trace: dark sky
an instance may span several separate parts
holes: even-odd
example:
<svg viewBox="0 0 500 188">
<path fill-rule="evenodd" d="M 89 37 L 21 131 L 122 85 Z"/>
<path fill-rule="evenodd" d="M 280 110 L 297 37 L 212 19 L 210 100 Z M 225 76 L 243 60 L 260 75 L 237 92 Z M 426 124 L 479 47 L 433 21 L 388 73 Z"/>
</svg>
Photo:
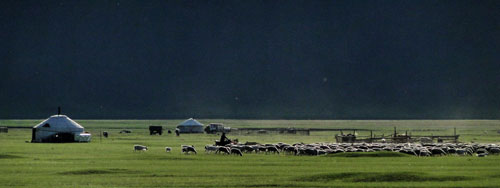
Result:
<svg viewBox="0 0 500 188">
<path fill-rule="evenodd" d="M 58 106 L 62 106 L 63 112 L 74 118 L 189 118 L 342 119 L 405 119 L 500 118 L 500 1 L 455 1 L 349 1 L 192 1 L 188 0 L 170 1 L 5 1 L 0 1 L 0 118 L 43 118 L 55 113 Z"/>
</svg>

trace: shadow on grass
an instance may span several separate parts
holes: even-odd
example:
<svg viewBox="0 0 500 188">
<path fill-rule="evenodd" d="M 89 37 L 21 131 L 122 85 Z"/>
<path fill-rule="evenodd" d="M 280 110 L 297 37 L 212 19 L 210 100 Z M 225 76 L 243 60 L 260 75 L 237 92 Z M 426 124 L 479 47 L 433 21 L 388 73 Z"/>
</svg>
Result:
<svg viewBox="0 0 500 188">
<path fill-rule="evenodd" d="M 326 157 L 412 157 L 412 155 L 396 152 L 386 151 L 382 151 L 380 152 L 353 152 L 339 153 L 326 155 Z"/>
<path fill-rule="evenodd" d="M 136 156 L 130 159 L 137 160 L 167 160 L 180 161 L 184 161 L 201 160 L 198 158 L 191 157 L 187 157 L 169 156 L 157 156 L 152 155 L 148 156 Z"/>
<path fill-rule="evenodd" d="M 23 158 L 20 156 L 14 155 L 4 154 L 0 154 L 0 159 L 10 159 L 19 158 Z"/>
<path fill-rule="evenodd" d="M 134 174 L 138 172 L 139 171 L 133 171 L 126 169 L 116 169 L 112 168 L 114 169 L 88 169 L 71 171 L 61 172 L 57 174 L 68 175 L 92 175 L 111 174 Z"/>
<path fill-rule="evenodd" d="M 242 187 L 282 187 L 281 185 L 275 184 L 253 184 L 251 185 L 246 185 Z"/>
<path fill-rule="evenodd" d="M 356 172 L 354 173 L 337 173 L 319 174 L 308 176 L 301 177 L 296 179 L 298 181 L 314 182 L 318 181 L 323 182 L 336 181 L 359 182 L 414 182 L 437 181 L 458 181 L 469 180 L 473 178 L 462 176 L 431 176 L 423 173 L 405 172 L 387 172 L 383 173 L 373 172 L 374 173 L 366 172 Z"/>
</svg>

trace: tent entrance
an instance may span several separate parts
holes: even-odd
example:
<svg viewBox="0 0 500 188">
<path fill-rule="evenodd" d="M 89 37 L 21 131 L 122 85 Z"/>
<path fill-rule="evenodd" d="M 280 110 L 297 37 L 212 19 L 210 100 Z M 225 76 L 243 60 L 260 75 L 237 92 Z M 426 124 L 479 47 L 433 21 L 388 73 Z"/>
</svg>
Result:
<svg viewBox="0 0 500 188">
<path fill-rule="evenodd" d="M 31 142 L 35 142 L 36 138 L 36 128 L 32 128 L 32 138 Z"/>
<path fill-rule="evenodd" d="M 46 140 L 45 140 L 46 142 L 59 143 L 74 142 L 75 140 L 75 135 L 72 133 L 58 133 L 51 136 Z"/>
</svg>

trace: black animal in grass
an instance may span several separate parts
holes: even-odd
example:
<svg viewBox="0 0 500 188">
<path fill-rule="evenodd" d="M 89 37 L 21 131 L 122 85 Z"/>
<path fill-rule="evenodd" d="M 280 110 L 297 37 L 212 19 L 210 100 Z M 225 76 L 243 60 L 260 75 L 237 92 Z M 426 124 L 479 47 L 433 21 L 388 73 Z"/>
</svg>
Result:
<svg viewBox="0 0 500 188">
<path fill-rule="evenodd" d="M 443 149 L 435 147 L 436 148 L 432 148 L 431 150 L 432 156 L 440 156 L 448 154 L 443 150 Z"/>
<path fill-rule="evenodd" d="M 182 153 L 189 154 L 191 152 L 195 154 L 197 154 L 197 152 L 194 147 L 193 145 L 189 146 L 185 145 L 183 145 L 181 151 Z"/>
<path fill-rule="evenodd" d="M 227 147 L 221 146 L 223 147 L 219 147 L 217 151 L 215 153 L 217 154 L 222 152 L 224 154 L 229 154 L 227 155 L 231 154 L 230 149 Z"/>
<path fill-rule="evenodd" d="M 266 147 L 267 151 L 266 153 L 270 153 L 277 154 L 275 153 L 279 154 L 280 153 L 277 147 L 275 146 L 268 146 Z"/>
<path fill-rule="evenodd" d="M 162 126 L 149 126 L 150 135 L 152 135 L 157 134 L 162 135 L 163 131 L 163 130 Z"/>
<path fill-rule="evenodd" d="M 231 148 L 231 152 L 230 150 L 231 154 L 243 156 L 241 150 L 236 148 Z"/>
<path fill-rule="evenodd" d="M 120 133 L 131 133 L 133 131 L 127 130 L 122 130 L 118 133 L 122 134 Z"/>
</svg>

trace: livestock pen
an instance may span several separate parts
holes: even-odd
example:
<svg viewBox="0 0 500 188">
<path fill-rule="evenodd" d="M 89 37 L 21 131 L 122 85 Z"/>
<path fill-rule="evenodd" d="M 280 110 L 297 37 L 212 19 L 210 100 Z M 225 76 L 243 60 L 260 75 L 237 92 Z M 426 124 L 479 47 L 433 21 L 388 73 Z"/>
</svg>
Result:
<svg viewBox="0 0 500 188">
<path fill-rule="evenodd" d="M 366 143 L 379 142 L 402 143 L 425 142 L 439 142 L 439 143 L 447 141 L 449 142 L 458 143 L 459 135 L 456 134 L 456 128 L 452 129 L 454 130 L 453 135 L 436 135 L 432 134 L 428 135 L 412 135 L 412 133 L 407 131 L 403 134 L 398 133 L 395 126 L 393 134 L 383 135 L 385 134 L 374 135 L 373 130 L 369 130 L 369 135 L 358 135 L 359 131 L 363 131 L 368 132 L 367 130 L 353 130 L 352 133 L 344 134 L 343 130 L 340 131 L 340 134 L 335 134 L 335 139 L 337 143 L 361 143 L 365 142 Z"/>
</svg>

